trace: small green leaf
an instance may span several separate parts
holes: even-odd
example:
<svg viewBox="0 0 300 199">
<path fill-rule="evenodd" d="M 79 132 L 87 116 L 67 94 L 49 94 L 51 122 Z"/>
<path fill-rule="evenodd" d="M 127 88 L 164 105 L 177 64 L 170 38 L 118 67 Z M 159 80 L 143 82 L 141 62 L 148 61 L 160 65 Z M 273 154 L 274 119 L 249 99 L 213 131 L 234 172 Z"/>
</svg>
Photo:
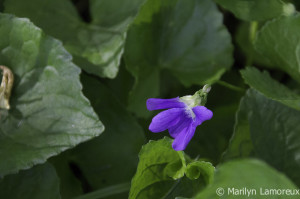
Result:
<svg viewBox="0 0 300 199">
<path fill-rule="evenodd" d="M 285 5 L 281 0 L 231 0 L 215 0 L 216 2 L 224 8 L 230 11 L 238 18 L 248 21 L 261 21 L 270 19 L 281 15 L 284 13 L 284 9 Z"/>
<path fill-rule="evenodd" d="M 128 69 L 136 79 L 135 85 L 129 99 L 129 109 L 139 116 L 144 117 L 150 116 L 146 109 L 145 102 L 148 97 L 157 97 L 159 93 L 159 77 L 160 71 L 164 69 L 168 70 L 181 81 L 184 85 L 189 86 L 193 84 L 204 85 L 202 84 L 211 83 L 219 79 L 223 73 L 231 67 L 232 61 L 232 48 L 230 35 L 225 27 L 222 23 L 223 19 L 215 4 L 209 0 L 193 0 L 189 1 L 179 0 L 169 0 L 163 1 L 149 0 L 142 8 L 134 24 L 130 27 L 126 43 L 125 54 L 125 61 Z"/>
<path fill-rule="evenodd" d="M 95 110 L 106 127 L 105 133 L 99 137 L 94 139 L 79 146 L 70 152 L 71 153 L 70 157 L 74 164 L 75 162 L 91 186 L 93 190 L 109 187 L 120 183 L 129 182 L 132 178 L 136 169 L 138 158 L 138 154 L 141 147 L 145 142 L 144 133 L 142 129 L 133 116 L 126 110 L 124 106 L 113 94 L 108 88 L 95 78 L 84 75 L 82 77 L 83 91 L 90 100 Z"/>
<path fill-rule="evenodd" d="M 90 3 L 92 22 L 89 24 L 82 21 L 79 16 L 75 8 L 69 0 L 30 0 L 26 1 L 18 0 L 5 0 L 5 12 L 14 14 L 20 17 L 27 17 L 44 30 L 48 34 L 62 40 L 66 49 L 74 56 L 74 62 L 88 72 L 104 77 L 113 78 L 117 75 L 120 59 L 123 53 L 123 49 L 126 36 L 127 27 L 131 24 L 140 7 L 144 2 L 144 0 L 114 0 L 110 1 L 100 0 L 91 0 Z"/>
<path fill-rule="evenodd" d="M 300 110 L 300 96 L 290 90 L 282 84 L 281 84 L 270 77 L 269 73 L 267 71 L 261 72 L 257 69 L 253 67 L 248 67 L 245 69 L 240 71 L 244 79 L 248 85 L 252 88 L 258 91 L 265 96 L 271 99 L 275 100 L 295 109 Z"/>
<path fill-rule="evenodd" d="M 189 164 L 188 165 L 186 171 L 186 176 L 191 179 L 197 179 L 201 176 L 203 177 L 206 183 L 207 184 L 211 184 L 213 180 L 214 172 L 214 168 L 211 163 L 202 161 L 196 161 Z"/>
<path fill-rule="evenodd" d="M 21 171 L 20 173 L 6 176 L 2 179 L 0 179 L 0 198 L 7 199 L 60 199 L 59 186 L 59 179 L 56 174 L 55 170 L 50 163 L 45 164 L 36 166 L 30 169 L 25 171 Z"/>
<path fill-rule="evenodd" d="M 213 175 L 214 167 L 209 163 L 201 161 L 196 161 L 189 164 L 186 162 L 191 160 L 181 151 L 176 151 L 172 149 L 171 143 L 172 139 L 166 138 L 156 141 L 151 141 L 143 147 L 139 155 L 140 158 L 136 174 L 132 180 L 129 198 L 134 199 L 171 198 L 174 198 L 178 196 L 191 197 L 198 191 L 211 181 Z"/>
<path fill-rule="evenodd" d="M 296 80 L 300 83 L 300 74 L 299 70 L 300 66 L 299 58 L 300 48 L 300 34 L 299 36 L 300 28 L 299 24 L 300 22 L 300 14 L 295 14 L 297 15 L 286 17 L 282 17 L 278 18 L 266 23 L 261 29 L 258 33 L 256 39 L 254 43 L 256 49 L 272 63 L 274 68 L 278 68 L 287 73 Z"/>
<path fill-rule="evenodd" d="M 264 195 L 260 194 L 262 193 L 267 189 L 282 189 L 286 190 L 289 189 L 294 190 L 298 189 L 286 176 L 272 168 L 263 162 L 253 159 L 246 159 L 242 160 L 237 160 L 228 162 L 221 165 L 217 167 L 213 184 L 202 191 L 193 199 L 214 199 L 225 198 L 230 199 L 241 198 L 269 198 L 269 196 Z M 273 196 L 272 194 L 272 198 L 284 199 L 289 198 L 297 198 L 300 196 L 294 195 L 295 196 L 279 195 Z M 245 189 L 249 190 L 252 194 L 248 196 L 248 192 L 244 191 L 245 194 L 241 191 L 240 194 L 232 194 L 234 190 L 243 190 Z M 222 195 L 217 195 L 218 192 Z"/>
<path fill-rule="evenodd" d="M 16 172 L 21 169 L 29 168 L 36 164 L 45 162 L 47 158 L 56 155 L 65 150 L 101 134 L 104 128 L 90 105 L 89 101 L 84 97 L 81 91 L 82 86 L 79 80 L 80 69 L 71 62 L 71 57 L 62 46 L 60 42 L 43 34 L 42 31 L 26 19 L 21 19 L 5 14 L 0 14 L 0 23 L 1 27 L 0 32 L 0 62 L 9 67 L 15 75 L 15 81 L 11 98 L 11 108 L 9 111 L 1 110 L 0 115 L 0 176 Z"/>
</svg>

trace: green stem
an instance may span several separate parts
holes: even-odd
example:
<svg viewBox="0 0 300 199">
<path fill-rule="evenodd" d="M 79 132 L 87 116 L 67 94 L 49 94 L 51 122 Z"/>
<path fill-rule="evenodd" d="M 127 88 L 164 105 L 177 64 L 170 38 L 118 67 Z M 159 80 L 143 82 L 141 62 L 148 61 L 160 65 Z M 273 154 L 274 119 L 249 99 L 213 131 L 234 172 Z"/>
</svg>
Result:
<svg viewBox="0 0 300 199">
<path fill-rule="evenodd" d="M 257 21 L 253 21 L 250 23 L 249 32 L 249 40 L 251 45 L 253 45 L 254 39 L 255 41 L 256 34 L 258 27 L 258 23 Z M 251 66 L 253 62 L 253 56 L 254 52 L 253 52 L 254 50 L 252 46 L 251 50 L 252 48 L 251 54 L 247 57 L 246 64 L 247 66 Z"/>
<path fill-rule="evenodd" d="M 249 33 L 251 43 L 253 43 L 255 38 L 258 27 L 258 22 L 256 21 L 252 21 L 250 25 L 250 32 L 249 30 L 250 35 Z"/>
<path fill-rule="evenodd" d="M 79 196 L 73 199 L 98 199 L 105 198 L 109 196 L 125 192 L 128 192 L 130 189 L 130 183 L 122 183 L 124 184 L 119 184 L 115 185 L 105 188 L 92 192 Z"/>
<path fill-rule="evenodd" d="M 232 90 L 240 92 L 245 92 L 245 89 L 235 86 L 224 81 L 218 80 L 220 81 L 215 82 L 218 84 Z"/>
</svg>

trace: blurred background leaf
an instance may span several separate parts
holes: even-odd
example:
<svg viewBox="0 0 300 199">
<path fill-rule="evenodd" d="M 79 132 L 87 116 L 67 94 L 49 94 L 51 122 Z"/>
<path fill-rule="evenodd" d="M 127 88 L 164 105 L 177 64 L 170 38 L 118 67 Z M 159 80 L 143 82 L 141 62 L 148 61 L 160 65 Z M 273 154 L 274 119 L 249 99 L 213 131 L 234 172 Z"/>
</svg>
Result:
<svg viewBox="0 0 300 199">
<path fill-rule="evenodd" d="M 254 41 L 256 34 L 257 30 L 260 29 L 263 24 L 262 23 L 252 22 L 243 22 L 238 25 L 235 36 L 235 39 L 237 47 L 236 47 L 239 52 L 242 52 L 245 60 L 245 65 L 247 66 L 252 65 L 265 67 L 269 68 L 273 68 L 272 64 L 269 60 L 259 53 L 257 51 L 254 47 Z"/>
<path fill-rule="evenodd" d="M 222 23 L 222 16 L 212 1 L 208 0 L 194 0 L 186 2 L 181 0 L 171 1 L 165 1 L 149 0 L 142 8 L 135 22 L 129 30 L 125 50 L 125 62 L 128 70 L 132 73 L 136 80 L 132 91 L 130 95 L 128 108 L 140 117 L 146 117 L 150 115 L 147 111 L 145 105 L 146 99 L 150 97 L 158 97 L 159 91 L 159 70 L 166 69 L 179 79 L 185 86 L 189 86 L 193 84 L 201 85 L 207 83 L 211 83 L 219 79 L 224 72 L 229 69 L 232 64 L 232 51 L 231 38 L 226 28 Z"/>
<path fill-rule="evenodd" d="M 236 113 L 234 131 L 230 140 L 229 145 L 226 151 L 224 152 L 221 160 L 226 161 L 237 158 L 243 158 L 250 157 L 254 156 L 253 151 L 254 151 L 252 142 L 250 134 L 250 130 L 248 118 L 248 111 L 246 103 L 245 97 L 241 99 L 241 100 L 238 111 Z"/>
<path fill-rule="evenodd" d="M 48 34 L 62 41 L 65 47 L 74 57 L 74 62 L 88 72 L 103 77 L 114 78 L 117 74 L 121 56 L 122 57 L 127 28 L 133 20 L 144 0 L 113 0 L 109 1 L 101 0 L 95 0 L 85 1 L 86 6 L 89 6 L 91 10 L 90 15 L 86 18 L 91 18 L 91 22 L 86 22 L 81 19 L 75 7 L 70 0 L 30 0 L 26 1 L 18 0 L 5 0 L 5 12 L 14 14 L 20 17 L 26 17 L 33 21 L 36 25 L 40 27 Z"/>
<path fill-rule="evenodd" d="M 256 194 L 251 194 L 250 197 L 255 198 L 267 198 L 263 195 L 259 194 L 261 188 L 264 192 L 265 189 L 290 189 L 292 190 L 297 188 L 285 175 L 277 171 L 263 162 L 258 160 L 252 159 L 245 159 L 241 160 L 236 160 L 228 162 L 218 166 L 216 169 L 215 176 L 213 184 L 205 189 L 193 198 L 198 199 L 213 199 L 226 198 L 230 199 L 239 198 L 243 198 L 247 197 L 247 194 L 243 195 L 228 194 L 228 189 L 236 189 L 241 190 L 247 188 L 250 192 L 252 189 L 256 190 Z M 223 189 L 225 195 L 218 196 L 216 192 L 220 189 Z M 287 197 L 286 195 L 276 195 L 276 198 L 281 199 L 286 199 Z M 288 197 L 289 198 L 297 198 L 297 195 L 293 195 Z"/>
<path fill-rule="evenodd" d="M 300 37 L 298 33 L 300 30 L 298 23 L 300 22 L 300 14 L 294 14 L 296 15 L 285 17 L 281 17 L 268 22 L 261 28 L 257 35 L 256 39 L 254 43 L 256 49 L 273 64 L 273 67 L 281 70 L 287 73 L 297 81 L 300 82 L 299 61 L 299 45 Z"/>
<path fill-rule="evenodd" d="M 281 15 L 284 13 L 284 5 L 283 1 L 279 0 L 246 0 L 248 1 L 242 0 L 215 0 L 218 4 L 227 10 L 231 11 L 237 18 L 247 21 L 261 21 L 271 19 Z"/>
<path fill-rule="evenodd" d="M 11 198 L 16 199 L 23 199 L 27 198 L 34 199 L 60 199 L 59 188 L 59 184 L 60 182 L 52 165 L 48 163 L 41 165 L 35 166 L 29 170 L 23 171 L 17 174 L 8 175 L 1 179 L 0 180 L 0 198 L 7 199 Z"/>
<path fill-rule="evenodd" d="M 83 74 L 82 79 L 85 94 L 91 101 L 92 105 L 106 127 L 105 131 L 101 137 L 92 140 L 81 145 L 70 151 L 68 157 L 68 161 L 76 165 L 86 181 L 89 187 L 85 190 L 87 192 L 107 187 L 118 184 L 130 182 L 136 170 L 138 159 L 138 152 L 145 141 L 143 129 L 139 125 L 135 119 L 127 112 L 123 105 L 106 86 L 94 77 Z M 128 192 L 118 197 L 120 198 L 128 197 Z"/>
<path fill-rule="evenodd" d="M 5 0 L 0 0 L 0 11 L 2 12 L 4 8 L 4 4 L 3 6 Z"/>
<path fill-rule="evenodd" d="M 82 194 L 83 194 L 83 190 L 85 185 L 81 182 L 78 176 L 79 174 L 72 168 L 72 164 L 69 161 L 68 157 L 70 153 L 70 151 L 65 151 L 67 152 L 64 152 L 59 155 L 49 159 L 49 161 L 55 168 L 57 175 L 59 179 L 59 189 L 61 197 L 61 198 L 66 199 L 71 199 Z"/>
</svg>

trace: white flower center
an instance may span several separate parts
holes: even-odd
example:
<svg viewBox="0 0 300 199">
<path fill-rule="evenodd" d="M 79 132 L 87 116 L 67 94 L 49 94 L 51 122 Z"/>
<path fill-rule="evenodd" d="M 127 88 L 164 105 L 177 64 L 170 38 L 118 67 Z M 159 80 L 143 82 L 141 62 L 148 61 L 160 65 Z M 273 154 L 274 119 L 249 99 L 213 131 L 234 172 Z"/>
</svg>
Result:
<svg viewBox="0 0 300 199">
<path fill-rule="evenodd" d="M 186 112 L 187 116 L 193 119 L 195 118 L 195 114 L 192 109 L 191 107 L 187 106 L 185 109 L 185 114 Z"/>
<path fill-rule="evenodd" d="M 192 108 L 196 106 L 199 106 L 201 102 L 201 98 L 197 95 L 186 95 L 188 96 L 184 96 L 180 98 L 180 101 L 184 103 L 189 107 Z"/>
</svg>

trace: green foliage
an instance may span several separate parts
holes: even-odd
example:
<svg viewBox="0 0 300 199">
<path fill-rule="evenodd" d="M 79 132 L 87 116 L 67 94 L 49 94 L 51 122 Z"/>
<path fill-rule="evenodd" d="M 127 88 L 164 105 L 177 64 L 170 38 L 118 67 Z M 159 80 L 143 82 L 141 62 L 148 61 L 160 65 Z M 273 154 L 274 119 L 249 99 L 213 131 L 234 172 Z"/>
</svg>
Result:
<svg viewBox="0 0 300 199">
<path fill-rule="evenodd" d="M 169 138 L 165 138 L 158 141 L 151 141 L 143 147 L 139 155 L 139 163 L 136 174 L 133 178 L 129 197 L 130 199 L 157 198 L 173 198 L 177 196 L 191 197 L 192 196 L 206 185 L 212 182 L 214 168 L 210 163 L 202 161 L 191 161 L 182 151 L 178 152 L 173 150 L 171 146 L 171 141 Z"/>
<path fill-rule="evenodd" d="M 237 160 L 225 163 L 217 167 L 213 184 L 204 190 L 195 197 L 195 199 L 211 199 L 226 198 L 230 199 L 239 198 L 246 198 L 248 197 L 248 193 L 237 195 L 232 194 L 232 188 L 239 190 L 247 189 L 251 191 L 252 189 L 256 191 L 256 194 L 251 194 L 249 197 L 254 198 L 269 198 L 265 196 L 259 194 L 262 189 L 262 193 L 267 189 L 298 189 L 286 176 L 272 168 L 266 164 L 260 161 L 252 159 L 245 159 L 243 160 Z M 216 194 L 216 190 L 224 189 L 224 195 L 220 197 Z M 287 198 L 286 195 L 277 195 L 271 198 Z M 299 196 L 289 196 L 288 198 L 296 198 Z"/>
<path fill-rule="evenodd" d="M 200 154 L 205 154 L 205 159 L 215 164 L 216 164 L 220 161 L 222 154 L 226 149 L 228 145 L 228 142 L 232 134 L 234 124 L 235 120 L 235 113 L 239 106 L 240 99 L 244 94 L 244 92 L 239 92 L 227 89 L 220 85 L 212 85 L 212 90 L 209 92 L 207 106 L 213 111 L 214 115 L 212 119 L 197 127 L 195 134 L 185 151 L 192 157 L 196 157 Z M 232 82 L 237 85 L 242 85 L 242 79 L 237 72 L 233 72 L 223 75 L 223 80 Z M 216 131 L 216 125 L 219 128 Z M 222 97 L 220 101 L 220 96 Z"/>
<path fill-rule="evenodd" d="M 280 102 L 290 107 L 295 109 L 300 110 L 300 95 L 298 95 L 283 85 L 271 78 L 268 72 L 264 71 L 262 74 L 258 69 L 251 67 L 247 67 L 247 68 L 241 71 L 241 73 L 247 84 L 254 89 L 258 91 L 264 95 L 269 98 Z"/>
<path fill-rule="evenodd" d="M 0 21 L 1 26 L 0 33 L 1 40 L 0 45 L 1 50 L 0 57 L 3 64 L 11 68 L 15 75 L 15 81 L 11 105 L 12 109 L 8 111 L 1 110 L 0 133 L 0 175 L 4 175 L 16 172 L 21 169 L 31 168 L 34 164 L 46 162 L 46 159 L 76 145 L 81 142 L 88 140 L 100 134 L 103 130 L 103 126 L 87 100 L 81 92 L 82 87 L 79 78 L 80 69 L 71 62 L 71 57 L 64 49 L 59 41 L 44 35 L 40 29 L 35 26 L 26 19 L 21 19 L 5 14 L 0 14 Z"/>
<path fill-rule="evenodd" d="M 269 60 L 259 53 L 257 51 L 254 47 L 254 41 L 256 34 L 257 29 L 259 29 L 259 23 L 255 22 L 244 22 L 237 27 L 237 30 L 235 40 L 237 42 L 238 46 L 245 57 L 245 64 L 248 65 L 253 65 L 253 64 L 266 67 L 272 68 L 273 66 L 270 62 Z"/>
<path fill-rule="evenodd" d="M 139 8 L 143 4 L 144 0 L 114 0 L 110 1 L 100 0 L 90 0 L 92 22 L 88 24 L 82 21 L 75 8 L 69 0 L 31 0 L 27 1 L 19 0 L 5 0 L 5 12 L 12 13 L 20 17 L 27 17 L 44 30 L 48 34 L 63 41 L 65 47 L 74 57 L 75 62 L 85 70 L 90 73 L 105 77 L 113 78 L 117 75 L 120 59 L 123 53 L 123 49 L 126 36 L 127 27 L 131 23 Z M 114 14 L 107 17 L 107 13 L 115 12 Z M 122 9 L 117 12 L 113 11 L 120 8 L 120 5 Z"/>
<path fill-rule="evenodd" d="M 295 171 L 299 169 L 297 156 L 299 148 L 299 136 L 300 112 L 294 109 L 292 109 L 280 103 L 267 98 L 253 90 L 249 90 L 245 98 L 242 100 L 238 120 L 236 127 L 234 136 L 231 142 L 227 156 L 230 158 L 242 157 L 246 154 L 252 154 L 252 156 L 260 158 L 264 160 L 269 164 L 288 175 L 298 186 L 300 183 L 300 175 Z"/>
<path fill-rule="evenodd" d="M 236 115 L 236 122 L 234 128 L 234 132 L 227 150 L 226 151 L 223 155 L 223 160 L 229 160 L 235 158 L 240 158 L 251 157 L 253 153 L 253 146 L 252 141 L 250 136 L 250 132 L 248 118 L 248 111 L 247 106 L 245 101 L 245 97 L 241 100 L 239 108 Z"/>
<path fill-rule="evenodd" d="M 26 171 L 22 171 L 18 174 L 14 174 L 6 176 L 0 180 L 0 198 L 5 198 L 22 199 L 26 198 L 35 199 L 60 199 L 59 188 L 59 179 L 56 174 L 55 169 L 48 163 L 36 166 L 31 169 Z"/>
<path fill-rule="evenodd" d="M 54 156 L 56 157 L 50 159 L 51 164 L 55 167 L 56 172 L 59 179 L 59 187 L 61 198 L 68 199 L 74 198 L 76 196 L 83 194 L 83 192 L 82 183 L 79 181 L 71 170 L 70 164 L 68 160 L 69 151 L 67 151 L 58 156 Z"/>
<path fill-rule="evenodd" d="M 288 17 L 281 17 L 268 22 L 261 29 L 258 33 L 256 39 L 254 43 L 256 49 L 271 62 L 273 66 L 287 73 L 297 81 L 300 82 L 300 74 L 299 69 L 300 65 L 299 60 L 299 42 L 300 38 L 299 34 L 297 34 L 300 30 L 299 24 L 300 20 L 300 14 L 296 14 Z"/>
<path fill-rule="evenodd" d="M 78 165 L 92 188 L 97 189 L 120 183 L 129 182 L 133 176 L 136 169 L 138 158 L 138 154 L 141 147 L 145 142 L 144 133 L 142 129 L 133 117 L 126 111 L 124 107 L 105 86 L 95 79 L 93 79 L 88 76 L 84 75 L 82 79 L 85 94 L 90 99 L 92 104 L 106 128 L 105 132 L 99 137 L 88 142 L 84 143 L 71 152 L 70 157 L 71 160 Z M 110 106 L 110 109 L 105 108 Z"/>
<path fill-rule="evenodd" d="M 230 35 L 222 23 L 222 16 L 216 7 L 214 3 L 209 0 L 194 0 L 190 1 L 176 0 L 177 1 L 169 0 L 165 1 L 149 0 L 142 8 L 140 13 L 128 33 L 125 51 L 125 59 L 128 70 L 132 73 L 136 80 L 129 99 L 129 109 L 134 112 L 139 116 L 145 117 L 150 116 L 145 107 L 146 98 L 159 96 L 159 76 L 160 70 L 167 69 L 185 85 L 188 86 L 195 84 L 201 85 L 207 83 L 212 83 L 219 79 L 224 72 L 229 69 L 232 63 L 232 48 Z"/>
<path fill-rule="evenodd" d="M 237 18 L 248 21 L 261 21 L 271 19 L 275 17 L 279 16 L 284 13 L 284 3 L 280 0 L 215 0 L 216 2 L 224 8 L 232 12 Z"/>
<path fill-rule="evenodd" d="M 300 141 L 300 29 L 299 2 L 294 0 L 102 0 L 0 0 L 0 66 L 7 66 L 15 76 L 10 99 L 10 110 L 0 108 L 0 199 L 99 199 L 159 199 L 270 198 L 299 198 L 300 194 L 292 196 L 287 194 L 263 195 L 264 190 L 298 190 L 300 185 L 299 161 Z M 146 99 L 158 97 L 163 99 L 192 95 L 205 84 L 210 84 L 212 89 L 209 93 L 205 106 L 213 112 L 213 118 L 198 126 L 193 137 L 185 151 L 175 151 L 172 147 L 172 139 L 165 137 L 170 132 L 153 133 L 149 131 L 150 118 L 161 111 L 147 111 Z M 8 85 L 4 73 L 0 75 L 2 100 L 9 96 L 3 92 Z M 255 191 L 249 194 L 246 190 Z"/>
<path fill-rule="evenodd" d="M 279 170 L 284 172 L 294 180 L 299 186 L 300 182 L 300 175 L 295 171 L 299 169 L 297 157 L 299 146 L 299 141 L 300 137 L 298 133 L 300 128 L 300 112 L 287 107 L 253 92 L 249 92 L 250 102 L 248 102 L 252 113 L 249 118 L 250 129 L 254 150 L 256 155 L 270 164 Z"/>
</svg>

